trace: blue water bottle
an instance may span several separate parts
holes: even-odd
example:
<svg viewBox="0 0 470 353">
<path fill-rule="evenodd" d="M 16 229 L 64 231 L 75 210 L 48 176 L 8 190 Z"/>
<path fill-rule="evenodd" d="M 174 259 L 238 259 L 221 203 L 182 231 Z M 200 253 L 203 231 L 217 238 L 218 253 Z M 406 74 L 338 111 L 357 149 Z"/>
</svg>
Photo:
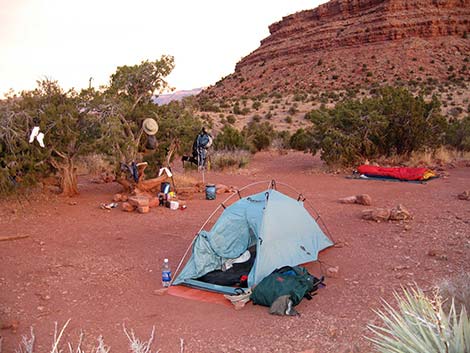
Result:
<svg viewBox="0 0 470 353">
<path fill-rule="evenodd" d="M 162 270 L 162 286 L 164 287 L 168 287 L 170 286 L 171 278 L 171 270 L 169 264 L 169 260 L 166 258 L 165 258 L 163 263 Z"/>
</svg>

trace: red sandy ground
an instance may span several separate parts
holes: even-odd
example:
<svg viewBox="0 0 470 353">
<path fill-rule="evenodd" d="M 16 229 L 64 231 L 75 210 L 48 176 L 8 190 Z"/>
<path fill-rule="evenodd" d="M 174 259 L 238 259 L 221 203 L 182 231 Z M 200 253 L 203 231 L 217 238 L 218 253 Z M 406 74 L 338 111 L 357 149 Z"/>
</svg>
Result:
<svg viewBox="0 0 470 353">
<path fill-rule="evenodd" d="M 160 268 L 163 258 L 168 257 L 174 269 L 195 233 L 222 198 L 212 201 L 205 200 L 203 194 L 196 194 L 184 211 L 174 211 L 164 208 L 151 209 L 149 214 L 126 213 L 117 208 L 107 212 L 98 208 L 100 203 L 108 202 L 120 188 L 114 184 L 93 184 L 85 177 L 80 183 L 81 196 L 73 199 L 37 195 L 29 199 L 0 204 L 0 236 L 29 235 L 24 239 L 0 242 L 0 335 L 3 339 L 3 352 L 12 352 L 17 348 L 23 334 L 28 334 L 32 325 L 36 336 L 36 352 L 50 352 L 54 321 L 62 324 L 71 319 L 62 341 L 76 344 L 81 328 L 85 333 L 84 348 L 90 349 L 100 334 L 113 352 L 128 352 L 128 342 L 121 325 L 134 329 L 138 338 L 148 339 L 152 326 L 156 328 L 154 350 L 160 348 L 162 352 L 180 352 L 180 338 L 184 340 L 184 352 L 369 352 L 373 350 L 364 337 L 367 323 L 378 322 L 372 310 L 380 307 L 380 297 L 393 302 L 392 291 L 416 282 L 427 291 L 444 279 L 470 269 L 470 202 L 458 200 L 457 195 L 470 187 L 470 168 L 449 169 L 450 176 L 422 184 L 374 181 L 351 180 L 342 175 L 323 174 L 319 159 L 306 154 L 292 153 L 281 156 L 275 153 L 256 154 L 248 169 L 229 173 L 208 173 L 206 181 L 241 187 L 251 182 L 272 179 L 290 184 L 302 192 L 322 216 L 335 240 L 344 242 L 345 246 L 331 248 L 321 253 L 320 258 L 323 262 L 340 268 L 340 278 L 327 278 L 327 285 L 310 301 L 303 300 L 298 307 L 301 317 L 280 317 L 268 315 L 268 308 L 249 304 L 240 311 L 224 305 L 194 301 L 169 295 L 159 296 L 154 292 L 161 288 Z M 339 204 L 338 198 L 368 192 L 376 207 L 392 207 L 401 203 L 415 216 L 406 228 L 404 223 L 375 223 L 361 220 L 360 215 L 365 206 Z M 447 256 L 447 260 L 427 255 L 429 250 L 436 250 Z M 318 277 L 321 273 L 320 266 L 316 264 L 308 267 Z"/>
</svg>

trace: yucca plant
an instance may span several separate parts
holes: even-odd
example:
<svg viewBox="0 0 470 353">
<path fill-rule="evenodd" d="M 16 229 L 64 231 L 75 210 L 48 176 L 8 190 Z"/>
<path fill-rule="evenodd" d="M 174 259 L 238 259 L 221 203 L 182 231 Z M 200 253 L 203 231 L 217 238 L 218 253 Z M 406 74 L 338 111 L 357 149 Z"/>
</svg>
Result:
<svg viewBox="0 0 470 353">
<path fill-rule="evenodd" d="M 403 289 L 403 296 L 393 293 L 398 305 L 397 310 L 384 300 L 384 309 L 375 311 L 384 324 L 380 326 L 369 324 L 368 329 L 374 333 L 375 337 L 366 337 L 374 344 L 376 351 L 384 353 L 470 353 L 470 319 L 463 305 L 459 315 L 452 300 L 449 312 L 444 312 L 441 298 L 436 294 L 432 299 L 426 296 L 420 288 L 407 290 Z"/>
</svg>

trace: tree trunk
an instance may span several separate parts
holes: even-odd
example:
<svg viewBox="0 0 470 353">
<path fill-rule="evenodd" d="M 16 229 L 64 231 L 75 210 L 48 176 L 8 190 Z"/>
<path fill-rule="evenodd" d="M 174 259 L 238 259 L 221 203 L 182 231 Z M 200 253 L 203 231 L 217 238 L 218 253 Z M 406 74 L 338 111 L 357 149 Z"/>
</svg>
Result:
<svg viewBox="0 0 470 353">
<path fill-rule="evenodd" d="M 61 195 L 71 197 L 79 194 L 78 189 L 78 184 L 77 180 L 76 169 L 73 159 L 68 158 L 62 163 L 58 163 L 57 161 L 53 161 L 52 164 L 59 172 Z"/>
</svg>

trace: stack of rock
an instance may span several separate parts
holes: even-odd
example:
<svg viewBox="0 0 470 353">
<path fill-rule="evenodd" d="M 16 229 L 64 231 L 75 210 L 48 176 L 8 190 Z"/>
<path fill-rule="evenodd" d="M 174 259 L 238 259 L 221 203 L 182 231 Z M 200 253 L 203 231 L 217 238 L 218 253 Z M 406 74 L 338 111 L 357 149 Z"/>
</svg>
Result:
<svg viewBox="0 0 470 353">
<path fill-rule="evenodd" d="M 145 195 L 141 195 L 137 196 L 132 196 L 128 197 L 126 201 L 122 203 L 122 211 L 132 212 L 136 210 L 140 213 L 148 213 L 151 207 L 155 207 L 159 205 L 158 198 Z"/>
</svg>

